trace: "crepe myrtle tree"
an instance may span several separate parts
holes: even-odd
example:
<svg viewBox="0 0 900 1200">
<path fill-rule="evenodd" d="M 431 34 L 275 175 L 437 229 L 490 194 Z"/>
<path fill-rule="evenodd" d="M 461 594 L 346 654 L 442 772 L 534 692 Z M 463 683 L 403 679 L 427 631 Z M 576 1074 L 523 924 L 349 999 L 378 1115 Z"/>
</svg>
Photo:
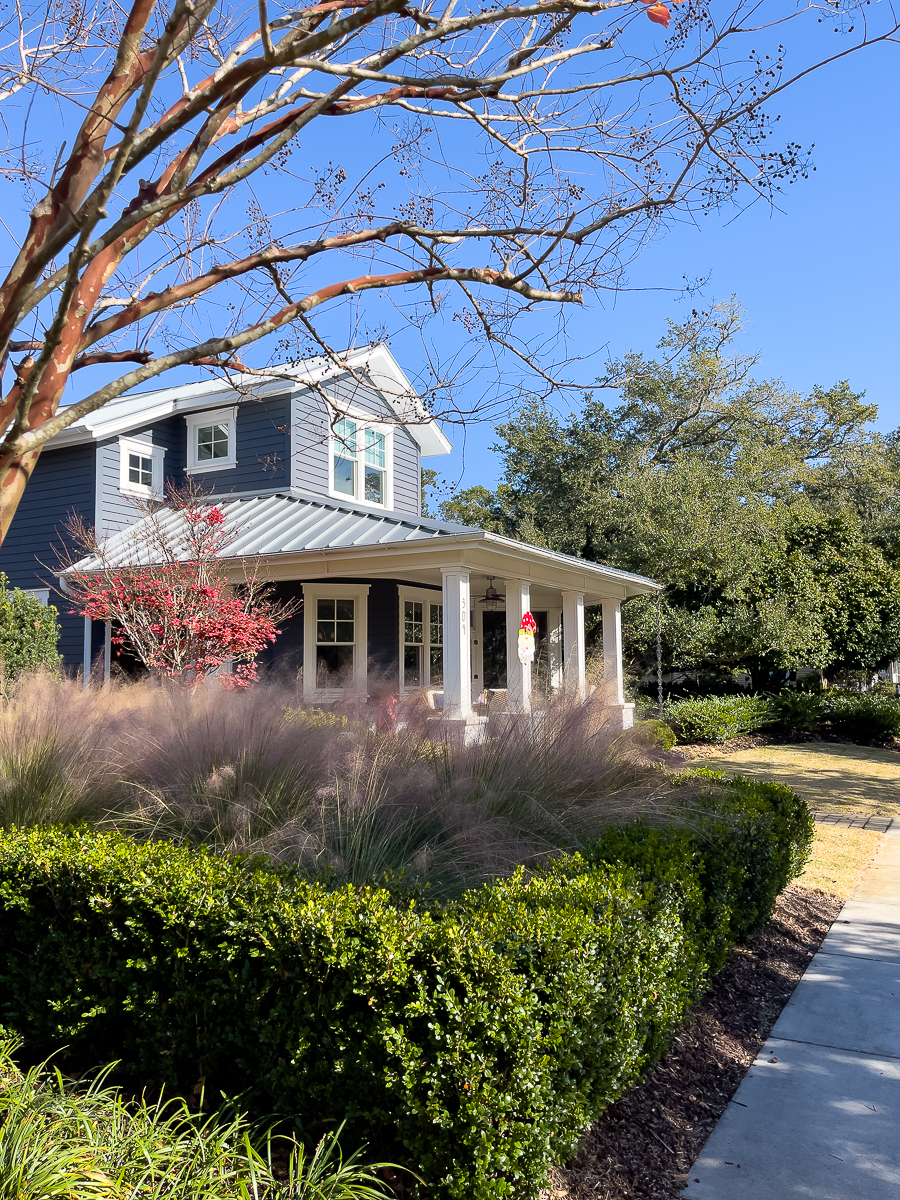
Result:
<svg viewBox="0 0 900 1200">
<path fill-rule="evenodd" d="M 80 616 L 112 623 L 112 644 L 131 649 L 151 672 L 192 685 L 229 664 L 232 671 L 218 675 L 220 683 L 229 689 L 250 687 L 257 679 L 256 656 L 277 638 L 280 624 L 296 611 L 296 604 L 276 602 L 270 586 L 260 581 L 254 570 L 241 563 L 239 583 L 232 585 L 235 562 L 228 564 L 230 548 L 242 531 L 217 505 L 204 502 L 193 486 L 171 492 L 166 505 L 153 501 L 134 501 L 141 519 L 113 540 L 101 539 L 75 515 L 67 525 L 73 549 L 60 566 L 65 581 L 64 592 Z"/>
<path fill-rule="evenodd" d="M 773 194 L 808 170 L 808 154 L 799 144 L 773 142 L 776 98 L 811 70 L 893 37 L 898 27 L 890 1 L 785 0 L 552 0 L 488 5 L 470 0 L 322 0 L 288 10 L 266 0 L 243 7 L 220 0 L 133 0 L 131 7 L 20 5 L 8 19 L 0 60 L 7 187 L 20 182 L 27 204 L 7 201 L 4 215 L 10 265 L 0 283 L 0 537 L 5 535 L 44 443 L 69 425 L 132 388 L 182 366 L 253 376 L 247 348 L 268 337 L 267 363 L 289 364 L 315 353 L 347 367 L 337 344 L 403 322 L 424 339 L 423 371 L 415 383 L 432 416 L 451 416 L 459 383 L 481 355 L 527 364 L 542 388 L 569 385 L 564 346 L 542 345 L 549 322 L 516 320 L 535 308 L 584 303 L 616 283 L 627 261 L 667 219 Z M 427 419 L 411 397 L 398 397 L 399 420 Z M 497 362 L 489 373 L 500 388 L 511 375 Z M 73 372 L 91 375 L 66 396 Z M 788 65 L 784 46 L 794 40 L 800 48 Z"/>
</svg>

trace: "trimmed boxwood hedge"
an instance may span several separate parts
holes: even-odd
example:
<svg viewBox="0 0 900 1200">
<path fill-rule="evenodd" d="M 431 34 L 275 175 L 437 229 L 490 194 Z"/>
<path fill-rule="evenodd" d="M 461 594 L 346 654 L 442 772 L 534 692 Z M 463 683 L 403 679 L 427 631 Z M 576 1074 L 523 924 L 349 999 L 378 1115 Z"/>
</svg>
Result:
<svg viewBox="0 0 900 1200">
<path fill-rule="evenodd" d="M 552 1162 L 565 1156 L 590 1118 L 617 1097 L 666 1043 L 673 1027 L 735 940 L 767 919 L 777 894 L 799 868 L 811 841 L 811 817 L 797 795 L 775 784 L 728 783 L 712 811 L 689 830 L 658 831 L 639 825 L 611 831 L 583 856 L 569 856 L 530 876 L 520 872 L 442 908 L 376 888 L 329 890 L 284 869 L 78 828 L 0 833 L 0 914 L 5 954 L 0 965 L 0 1021 L 22 1032 L 30 1054 L 44 1054 L 64 1044 L 82 1065 L 121 1059 L 123 1070 L 146 1083 L 184 1089 L 205 1077 L 207 1088 L 245 1094 L 256 1110 L 288 1115 L 311 1139 L 347 1120 L 343 1138 L 365 1140 L 424 1176 L 427 1195 L 471 1200 L 535 1194 Z"/>
</svg>

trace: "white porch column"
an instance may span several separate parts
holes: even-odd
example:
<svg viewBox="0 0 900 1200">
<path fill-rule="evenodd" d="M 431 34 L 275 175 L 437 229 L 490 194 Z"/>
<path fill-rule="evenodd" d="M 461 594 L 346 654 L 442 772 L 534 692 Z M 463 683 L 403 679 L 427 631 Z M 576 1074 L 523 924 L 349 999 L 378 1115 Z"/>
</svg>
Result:
<svg viewBox="0 0 900 1200">
<path fill-rule="evenodd" d="M 472 715 L 471 681 L 470 612 L 471 606 L 469 572 L 454 568 L 442 569 L 443 601 L 443 695 L 443 715 L 445 719 L 466 721 Z"/>
<path fill-rule="evenodd" d="M 548 622 L 549 683 L 552 690 L 557 691 L 563 686 L 564 678 L 563 668 L 564 658 L 562 639 L 562 611 L 558 609 L 551 609 L 547 612 Z"/>
<path fill-rule="evenodd" d="M 521 664 L 518 655 L 518 633 L 524 614 L 530 610 L 530 583 L 524 579 L 505 579 L 506 595 L 507 699 L 507 711 L 518 713 L 531 713 L 532 663 Z"/>
<path fill-rule="evenodd" d="M 575 591 L 562 591 L 563 609 L 563 663 L 564 684 L 568 692 L 579 700 L 583 700 L 586 693 L 584 599 L 583 594 Z"/>
<path fill-rule="evenodd" d="M 603 599 L 602 605 L 603 652 L 604 666 L 604 687 L 608 702 L 620 710 L 623 730 L 633 727 L 634 704 L 625 704 L 624 689 L 621 618 L 621 601 L 617 599 Z"/>
<path fill-rule="evenodd" d="M 105 622 L 104 643 L 104 660 L 103 676 L 104 684 L 109 682 L 111 675 L 111 622 Z"/>
<path fill-rule="evenodd" d="M 621 601 L 612 599 L 603 599 L 602 605 L 603 660 L 604 664 L 604 684 L 609 702 L 619 705 L 624 704 L 624 688 L 622 658 L 621 615 Z"/>
<path fill-rule="evenodd" d="M 88 617 L 84 617 L 83 644 L 83 689 L 88 690 L 91 685 L 91 663 L 92 641 L 92 620 Z"/>
</svg>

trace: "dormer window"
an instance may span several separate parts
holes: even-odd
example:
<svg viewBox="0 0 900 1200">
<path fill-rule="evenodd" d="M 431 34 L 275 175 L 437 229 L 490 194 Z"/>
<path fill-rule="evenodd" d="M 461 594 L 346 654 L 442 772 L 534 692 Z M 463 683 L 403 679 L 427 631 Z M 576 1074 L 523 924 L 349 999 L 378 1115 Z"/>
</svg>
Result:
<svg viewBox="0 0 900 1200">
<path fill-rule="evenodd" d="M 391 433 L 376 425 L 367 424 L 351 418 L 342 418 L 334 424 L 332 443 L 332 494 L 383 507 L 389 507 L 391 486 L 390 471 Z"/>
<path fill-rule="evenodd" d="M 199 473 L 229 469 L 236 467 L 236 407 L 186 415 L 188 434 L 187 469 L 189 473 Z"/>
<path fill-rule="evenodd" d="M 144 498 L 154 498 L 162 496 L 164 480 L 164 459 L 165 449 L 151 443 L 120 437 L 119 442 L 120 466 L 120 477 L 119 488 L 120 492 Z"/>
</svg>

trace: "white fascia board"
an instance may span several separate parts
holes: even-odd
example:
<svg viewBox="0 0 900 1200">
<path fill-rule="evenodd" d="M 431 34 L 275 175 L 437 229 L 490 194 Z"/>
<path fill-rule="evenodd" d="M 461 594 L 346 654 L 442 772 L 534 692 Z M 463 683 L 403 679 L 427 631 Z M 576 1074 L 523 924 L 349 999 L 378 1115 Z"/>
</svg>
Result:
<svg viewBox="0 0 900 1200">
<path fill-rule="evenodd" d="M 348 363 L 354 369 L 365 370 L 374 385 L 395 412 L 411 436 L 419 444 L 421 455 L 430 457 L 449 454 L 452 450 L 451 444 L 419 398 L 416 390 L 386 345 L 380 343 L 374 346 L 348 355 Z"/>
<path fill-rule="evenodd" d="M 46 446 L 53 448 L 101 441 L 171 415 L 211 406 L 219 395 L 224 405 L 242 399 L 243 394 L 227 383 L 214 379 L 145 392 L 130 394 L 109 403 L 51 438 Z M 403 396 L 416 392 L 386 346 L 378 345 L 352 352 L 346 357 L 353 370 L 365 370 L 397 414 L 409 418 L 409 401 L 404 407 Z M 344 373 L 346 369 L 320 356 L 305 363 L 281 369 L 272 377 L 249 375 L 236 377 L 238 388 L 252 389 L 257 394 L 270 394 L 288 388 L 323 382 Z M 422 404 L 417 401 L 416 422 L 409 425 L 409 433 L 419 445 L 422 454 L 429 456 L 450 453 L 452 446 Z"/>
</svg>

